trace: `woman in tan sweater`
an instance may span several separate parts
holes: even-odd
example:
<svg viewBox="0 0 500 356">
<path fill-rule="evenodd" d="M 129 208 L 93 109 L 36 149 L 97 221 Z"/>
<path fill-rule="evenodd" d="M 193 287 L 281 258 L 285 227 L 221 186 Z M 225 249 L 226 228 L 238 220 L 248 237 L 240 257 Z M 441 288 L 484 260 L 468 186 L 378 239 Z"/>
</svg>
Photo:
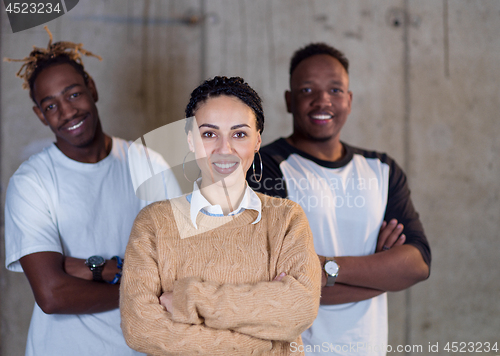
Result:
<svg viewBox="0 0 500 356">
<path fill-rule="evenodd" d="M 123 333 L 130 348 L 153 355 L 295 355 L 302 345 L 300 335 L 315 319 L 319 304 L 321 275 L 319 260 L 314 250 L 312 236 L 305 214 L 299 205 L 291 201 L 262 195 L 251 190 L 244 179 L 251 165 L 257 178 L 263 164 L 252 164 L 260 147 L 264 119 L 260 97 L 240 78 L 215 77 L 194 90 L 186 110 L 188 142 L 201 171 L 201 178 L 194 182 L 193 192 L 175 199 L 154 203 L 143 209 L 135 220 L 126 253 L 120 300 Z"/>
</svg>

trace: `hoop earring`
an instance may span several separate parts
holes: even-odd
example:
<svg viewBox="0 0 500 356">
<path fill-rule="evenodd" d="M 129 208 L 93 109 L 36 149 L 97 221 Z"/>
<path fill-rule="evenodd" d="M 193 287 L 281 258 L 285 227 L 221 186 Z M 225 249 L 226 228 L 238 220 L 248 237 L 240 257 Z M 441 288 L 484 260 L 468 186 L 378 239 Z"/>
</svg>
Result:
<svg viewBox="0 0 500 356">
<path fill-rule="evenodd" d="M 183 174 L 186 180 L 187 180 L 191 183 L 194 183 L 194 181 L 192 181 L 186 176 L 185 171 L 185 162 L 187 157 L 191 151 L 188 151 L 188 152 L 185 156 L 183 160 L 182 168 L 183 170 Z M 200 172 L 198 176 L 195 180 L 199 178 L 201 174 L 201 170 L 200 168 Z"/>
<path fill-rule="evenodd" d="M 257 176 L 255 170 L 255 158 L 254 156 L 254 160 L 252 163 L 253 173 L 254 179 L 256 182 L 260 182 L 262 180 L 263 174 L 263 164 L 261 156 L 259 151 L 257 151 L 256 154 L 258 154 L 260 162 L 260 177 L 257 181 Z"/>
</svg>

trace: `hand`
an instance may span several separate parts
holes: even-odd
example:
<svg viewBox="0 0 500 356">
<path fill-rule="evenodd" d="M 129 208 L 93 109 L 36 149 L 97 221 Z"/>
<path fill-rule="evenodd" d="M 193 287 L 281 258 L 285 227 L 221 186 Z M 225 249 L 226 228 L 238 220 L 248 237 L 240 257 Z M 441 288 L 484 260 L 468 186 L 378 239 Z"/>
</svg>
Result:
<svg viewBox="0 0 500 356">
<path fill-rule="evenodd" d="M 173 292 L 164 292 L 159 298 L 159 303 L 164 307 L 165 307 L 168 312 L 172 312 L 173 306 L 172 308 L 173 300 Z"/>
<path fill-rule="evenodd" d="M 380 252 L 388 250 L 394 246 L 398 246 L 404 244 L 406 237 L 402 232 L 404 227 L 402 224 L 398 224 L 397 219 L 391 219 L 388 224 L 385 220 L 382 224 L 379 234 L 377 243 L 376 252 Z"/>
<path fill-rule="evenodd" d="M 282 280 L 286 275 L 286 274 L 287 273 L 283 272 L 281 273 L 274 278 L 273 281 L 278 281 L 278 282 Z"/>
</svg>

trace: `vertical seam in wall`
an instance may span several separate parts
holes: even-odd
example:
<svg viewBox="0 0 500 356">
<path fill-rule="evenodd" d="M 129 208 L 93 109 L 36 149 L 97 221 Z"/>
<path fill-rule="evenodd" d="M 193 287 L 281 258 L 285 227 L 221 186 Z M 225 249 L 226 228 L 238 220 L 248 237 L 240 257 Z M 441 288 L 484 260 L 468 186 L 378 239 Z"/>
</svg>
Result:
<svg viewBox="0 0 500 356">
<path fill-rule="evenodd" d="M 410 25 L 409 0 L 404 0 L 404 17 L 405 15 L 403 30 L 404 53 L 403 56 L 403 70 L 404 100 L 404 125 L 403 129 L 404 160 L 404 169 L 409 179 L 411 166 L 410 161 L 410 117 L 411 111 L 410 94 L 410 50 L 409 35 Z M 409 288 L 405 292 L 405 345 L 411 345 L 411 292 Z M 405 352 L 406 355 L 410 355 L 410 352 Z"/>
<path fill-rule="evenodd" d="M 443 38 L 444 60 L 444 72 L 445 78 L 449 78 L 450 77 L 449 66 L 449 30 L 448 19 L 449 13 L 448 4 L 448 0 L 443 0 Z"/>
<path fill-rule="evenodd" d="M 127 23 L 129 23 L 132 21 L 133 15 L 133 10 L 131 2 L 133 0 L 127 0 L 127 6 L 126 4 L 127 14 Z M 126 26 L 126 30 L 127 44 L 129 44 L 133 43 L 132 29 L 131 31 L 132 26 Z"/>
<path fill-rule="evenodd" d="M 242 74 L 239 76 L 248 77 L 246 68 L 247 70 L 246 60 L 248 59 L 247 52 L 248 35 L 247 20 L 247 16 L 246 5 L 245 0 L 243 0 L 238 3 L 240 4 L 239 9 L 240 24 L 241 36 L 240 59 L 240 64 L 239 69 Z M 243 64 L 244 68 L 241 68 L 241 64 Z"/>
<path fill-rule="evenodd" d="M 227 58 L 229 57 L 228 44 L 229 40 L 220 40 L 220 52 L 221 54 L 220 65 L 218 69 L 218 73 L 224 73 L 226 68 L 228 67 Z M 230 30 L 230 25 L 229 21 L 225 21 L 225 18 L 221 15 L 221 20 L 220 38 L 231 38 L 227 34 Z M 234 7 L 235 2 L 232 2 Z M 230 9 L 225 11 L 231 11 Z"/>
<path fill-rule="evenodd" d="M 148 72 L 148 49 L 149 45 L 148 36 L 149 28 L 148 30 L 148 26 L 149 4 L 150 6 L 149 0 L 145 0 L 143 3 L 142 24 L 142 38 L 141 45 L 142 43 L 141 54 L 141 79 L 140 88 L 142 108 L 143 112 L 149 117 L 148 108 L 148 94 L 147 90 Z"/>
<path fill-rule="evenodd" d="M 207 75 L 207 43 L 208 37 L 207 33 L 208 27 L 207 15 L 208 17 L 207 11 L 206 0 L 200 0 L 200 8 L 202 23 L 201 21 L 200 32 L 201 30 L 200 39 L 200 82 L 205 80 Z"/>
<path fill-rule="evenodd" d="M 269 39 L 268 46 L 269 44 L 269 74 L 270 82 L 269 84 L 273 92 L 276 88 L 276 84 L 277 80 L 276 73 L 276 58 L 275 49 L 274 32 L 273 25 L 274 27 L 273 18 L 273 1 L 269 1 L 267 4 L 267 18 L 266 23 L 267 27 L 267 31 Z"/>
<path fill-rule="evenodd" d="M 403 135 L 404 139 L 404 168 L 408 176 L 410 172 L 410 118 L 411 111 L 410 102 L 410 54 L 409 31 L 409 0 L 404 1 L 405 12 L 404 10 L 405 17 L 403 29 L 404 52 L 403 59 L 404 103 L 404 125 L 403 129 L 404 131 Z"/>
<path fill-rule="evenodd" d="M 161 106 L 164 101 L 162 95 L 162 90 L 165 85 L 162 81 L 162 67 L 167 68 L 169 67 L 160 65 L 158 59 L 161 55 L 161 47 L 154 44 L 159 43 L 158 39 L 159 35 L 158 36 L 159 31 L 156 31 L 153 26 L 149 31 L 150 19 L 148 15 L 148 22 L 147 26 L 148 38 L 151 37 L 151 42 L 154 46 L 151 46 L 151 53 L 152 63 L 149 67 L 152 73 L 151 80 L 152 91 L 147 95 L 151 95 L 153 115 L 152 118 L 153 126 L 155 129 L 170 122 L 170 118 L 168 116 L 163 122 Z M 152 13 L 162 13 L 162 2 L 153 5 Z M 172 68 L 173 72 L 175 72 L 175 61 L 173 61 Z"/>
</svg>

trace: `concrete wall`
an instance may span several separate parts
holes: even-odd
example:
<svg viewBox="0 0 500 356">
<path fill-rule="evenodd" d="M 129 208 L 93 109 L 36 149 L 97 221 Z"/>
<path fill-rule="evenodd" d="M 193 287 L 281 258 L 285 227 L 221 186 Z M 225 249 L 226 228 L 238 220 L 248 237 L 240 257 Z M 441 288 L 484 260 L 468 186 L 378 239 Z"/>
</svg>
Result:
<svg viewBox="0 0 500 356">
<path fill-rule="evenodd" d="M 421 215 L 433 252 L 432 278 L 405 292 L 390 294 L 390 346 L 407 345 L 408 354 L 429 355 L 428 346 L 438 343 L 441 355 L 447 342 L 499 342 L 500 312 L 497 254 L 500 249 L 500 185 L 499 181 L 500 121 L 495 117 L 500 107 L 500 3 L 494 0 L 237 0 L 148 0 L 142 1 L 96 0 L 91 3 L 82 1 L 68 14 L 48 24 L 56 39 L 83 42 L 86 48 L 104 57 L 102 63 L 90 58 L 83 61 L 96 82 L 100 95 L 98 106 L 106 132 L 132 140 L 160 126 L 181 118 L 190 91 L 204 78 L 218 74 L 243 76 L 263 96 L 267 122 L 263 138 L 266 143 L 292 132 L 291 118 L 285 111 L 283 92 L 287 89 L 289 59 L 295 49 L 312 41 L 325 41 L 343 50 L 351 61 L 350 78 L 354 95 L 353 110 L 343 131 L 343 140 L 352 144 L 388 152 L 402 165 L 408 174 L 415 204 Z M 41 125 L 32 112 L 27 93 L 20 89 L 21 82 L 13 76 L 19 65 L 1 63 L 1 181 L 2 203 L 8 179 L 22 161 L 52 140 L 52 133 Z M 33 302 L 30 289 L 23 274 L 15 274 L 2 269 L 0 273 L 1 355 L 22 355 Z M 48 42 L 42 26 L 12 35 L 3 10 L 1 20 L 1 57 L 23 58 L 33 45 L 42 46 Z"/>
</svg>

